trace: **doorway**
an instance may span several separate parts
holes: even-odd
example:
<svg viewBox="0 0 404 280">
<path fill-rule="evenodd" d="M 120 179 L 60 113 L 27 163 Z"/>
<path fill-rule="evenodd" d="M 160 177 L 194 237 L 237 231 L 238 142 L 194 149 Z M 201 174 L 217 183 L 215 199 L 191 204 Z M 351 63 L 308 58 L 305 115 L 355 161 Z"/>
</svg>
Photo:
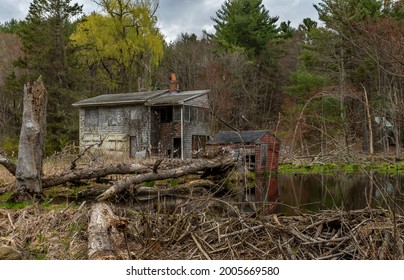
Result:
<svg viewBox="0 0 404 280">
<path fill-rule="evenodd" d="M 173 138 L 173 158 L 181 158 L 181 138 Z"/>
</svg>

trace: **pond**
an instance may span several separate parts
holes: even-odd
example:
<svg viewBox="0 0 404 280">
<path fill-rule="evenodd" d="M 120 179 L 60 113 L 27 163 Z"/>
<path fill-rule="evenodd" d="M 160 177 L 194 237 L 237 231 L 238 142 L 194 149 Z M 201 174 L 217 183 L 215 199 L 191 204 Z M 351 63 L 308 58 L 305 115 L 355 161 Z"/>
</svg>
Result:
<svg viewBox="0 0 404 280">
<path fill-rule="evenodd" d="M 354 210 L 369 207 L 376 208 L 381 207 L 392 210 L 397 213 L 403 213 L 404 205 L 404 175 L 377 174 L 372 172 L 368 174 L 361 173 L 343 174 L 283 174 L 267 179 L 256 179 L 256 187 L 250 190 L 244 194 L 242 206 L 243 210 L 250 211 L 255 207 L 261 207 L 272 213 L 281 213 L 287 215 L 293 215 L 300 211 L 316 211 L 328 209 Z"/>
</svg>

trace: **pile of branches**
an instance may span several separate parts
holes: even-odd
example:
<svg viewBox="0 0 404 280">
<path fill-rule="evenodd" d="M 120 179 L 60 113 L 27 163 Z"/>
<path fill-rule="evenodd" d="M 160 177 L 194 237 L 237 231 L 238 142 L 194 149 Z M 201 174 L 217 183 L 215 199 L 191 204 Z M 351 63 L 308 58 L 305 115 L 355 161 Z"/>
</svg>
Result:
<svg viewBox="0 0 404 280">
<path fill-rule="evenodd" d="M 262 259 L 304 260 L 337 259 L 404 259 L 404 217 L 384 210 L 370 209 L 351 211 L 325 211 L 314 214 L 303 214 L 299 216 L 282 216 L 274 214 L 256 213 L 238 213 L 236 208 L 228 213 L 213 214 L 211 201 L 200 199 L 197 204 L 185 204 L 170 213 L 154 210 L 136 211 L 131 208 L 121 208 L 103 203 L 100 211 L 111 214 L 112 227 L 107 224 L 103 225 L 107 232 L 100 237 L 106 241 L 113 233 L 116 237 L 112 241 L 108 252 L 113 259 L 211 259 L 217 260 Z M 31 206 L 21 210 L 0 210 L 0 249 L 9 248 L 18 258 L 29 259 L 79 259 L 102 258 L 90 244 L 94 237 L 92 217 L 94 204 L 91 209 L 86 206 L 79 209 L 70 209 L 47 211 Z M 95 231 L 96 236 L 102 231 Z"/>
<path fill-rule="evenodd" d="M 261 216 L 241 214 L 235 217 L 217 218 L 210 218 L 203 212 L 181 213 L 167 217 L 162 217 L 156 214 L 143 216 L 136 214 L 128 215 L 130 237 L 142 246 L 137 250 L 130 252 L 130 257 L 140 259 L 157 259 L 162 258 L 173 259 L 284 259 L 288 260 L 353 259 L 404 259 L 404 217 L 390 214 L 383 210 L 365 209 L 365 210 L 345 212 L 341 211 L 325 211 L 320 213 L 300 216 L 278 216 L 274 214 Z"/>
</svg>

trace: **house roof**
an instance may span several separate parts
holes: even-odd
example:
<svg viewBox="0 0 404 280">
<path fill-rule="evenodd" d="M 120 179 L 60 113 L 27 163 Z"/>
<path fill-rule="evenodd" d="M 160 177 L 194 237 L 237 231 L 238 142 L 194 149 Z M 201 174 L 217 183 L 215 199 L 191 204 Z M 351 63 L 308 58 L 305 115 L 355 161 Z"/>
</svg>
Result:
<svg viewBox="0 0 404 280">
<path fill-rule="evenodd" d="M 208 141 L 208 144 L 237 144 L 241 143 L 248 144 L 254 143 L 261 138 L 264 134 L 268 132 L 269 131 L 263 130 L 256 130 L 252 131 L 243 131 L 239 132 L 233 131 L 222 131 L 216 134 L 212 140 Z"/>
<path fill-rule="evenodd" d="M 82 100 L 71 105 L 78 107 L 103 106 L 117 105 L 126 104 L 141 104 L 152 98 L 156 97 L 163 94 L 167 92 L 167 90 L 157 90 L 159 91 L 143 92 L 126 93 L 116 94 L 108 94 L 100 95 L 95 97 Z"/>
<path fill-rule="evenodd" d="M 197 91 L 193 91 L 171 92 L 173 93 L 168 92 L 156 97 L 156 98 L 149 99 L 146 103 L 147 106 L 155 106 L 176 105 L 181 105 L 188 101 L 208 93 L 210 91 L 208 90 L 198 90 Z"/>
<path fill-rule="evenodd" d="M 181 105 L 188 101 L 203 95 L 209 92 L 208 90 L 187 91 L 177 92 L 170 93 L 168 90 L 158 90 L 160 91 L 144 92 L 127 93 L 117 94 L 109 94 L 101 95 L 91 98 L 82 100 L 71 105 L 78 107 L 105 106 L 123 105 L 126 104 L 144 104 L 148 106 Z"/>
</svg>

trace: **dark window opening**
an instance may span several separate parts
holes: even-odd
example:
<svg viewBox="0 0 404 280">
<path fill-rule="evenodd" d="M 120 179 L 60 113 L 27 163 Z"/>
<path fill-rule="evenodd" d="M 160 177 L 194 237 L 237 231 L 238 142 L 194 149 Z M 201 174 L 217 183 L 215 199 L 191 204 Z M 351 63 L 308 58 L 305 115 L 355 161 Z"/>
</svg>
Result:
<svg viewBox="0 0 404 280">
<path fill-rule="evenodd" d="M 256 159 L 255 155 L 246 155 L 245 158 L 246 166 L 249 171 L 254 171 L 255 169 L 255 163 Z"/>
<path fill-rule="evenodd" d="M 160 107 L 159 110 L 160 123 L 169 123 L 173 121 L 173 107 Z"/>
<path fill-rule="evenodd" d="M 192 135 L 192 158 L 198 158 L 202 157 L 204 153 L 204 149 L 208 140 L 209 140 L 209 137 L 204 135 Z"/>
<path fill-rule="evenodd" d="M 181 158 L 181 138 L 173 138 L 173 158 Z"/>
</svg>

